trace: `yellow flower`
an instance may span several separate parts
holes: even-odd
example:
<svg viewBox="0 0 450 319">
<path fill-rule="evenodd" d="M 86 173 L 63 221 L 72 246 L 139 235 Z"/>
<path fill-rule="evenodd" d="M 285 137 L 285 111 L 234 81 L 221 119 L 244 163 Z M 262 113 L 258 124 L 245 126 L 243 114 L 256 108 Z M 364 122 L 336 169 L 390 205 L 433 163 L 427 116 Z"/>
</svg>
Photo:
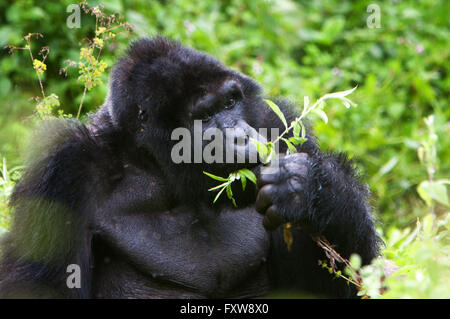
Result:
<svg viewBox="0 0 450 319">
<path fill-rule="evenodd" d="M 94 44 L 98 47 L 100 48 L 103 47 L 104 43 L 105 42 L 101 39 L 97 37 L 95 37 L 94 40 Z"/>
<path fill-rule="evenodd" d="M 96 34 L 97 36 L 105 32 L 106 30 L 106 28 L 104 27 L 99 27 L 97 31 L 96 29 Z"/>
<path fill-rule="evenodd" d="M 38 74 L 43 74 L 46 69 L 46 64 L 39 60 L 38 59 L 34 59 L 33 64 L 34 69 L 35 69 Z"/>
<path fill-rule="evenodd" d="M 107 66 L 107 63 L 103 61 L 102 60 L 99 64 L 99 67 L 98 68 L 100 72 L 104 72 Z"/>
<path fill-rule="evenodd" d="M 89 61 L 90 57 L 92 57 L 93 50 L 94 49 L 90 48 L 83 47 L 82 49 L 81 47 L 80 54 L 80 58 L 83 58 Z"/>
</svg>

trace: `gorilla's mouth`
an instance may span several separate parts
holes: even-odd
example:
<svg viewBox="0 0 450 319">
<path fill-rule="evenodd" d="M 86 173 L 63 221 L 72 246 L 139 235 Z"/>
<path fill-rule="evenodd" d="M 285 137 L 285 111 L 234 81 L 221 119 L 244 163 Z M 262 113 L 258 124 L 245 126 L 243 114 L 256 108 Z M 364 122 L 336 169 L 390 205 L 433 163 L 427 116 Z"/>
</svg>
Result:
<svg viewBox="0 0 450 319">
<path fill-rule="evenodd" d="M 176 128 L 171 135 L 171 139 L 179 142 L 174 143 L 171 150 L 171 156 L 172 162 L 176 164 L 183 163 L 194 163 L 198 164 L 202 163 L 209 164 L 226 164 L 226 166 L 251 167 L 263 162 L 259 155 L 257 144 L 267 144 L 267 129 L 262 132 L 258 132 L 243 120 L 238 120 L 234 127 L 227 127 L 223 129 L 216 127 L 203 128 L 202 121 L 194 120 L 193 135 L 190 130 L 186 128 Z"/>
</svg>

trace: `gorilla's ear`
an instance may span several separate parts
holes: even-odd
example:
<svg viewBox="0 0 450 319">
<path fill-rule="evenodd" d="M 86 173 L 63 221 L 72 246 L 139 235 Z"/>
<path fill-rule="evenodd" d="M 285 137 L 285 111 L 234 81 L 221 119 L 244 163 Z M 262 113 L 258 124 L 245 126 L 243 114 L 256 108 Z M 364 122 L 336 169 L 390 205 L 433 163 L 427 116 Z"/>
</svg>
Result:
<svg viewBox="0 0 450 319">
<path fill-rule="evenodd" d="M 89 220 L 92 210 L 91 204 L 86 198 L 99 198 L 93 191 L 93 167 L 89 167 L 99 152 L 85 127 L 79 124 L 54 120 L 47 123 L 34 140 L 34 144 L 40 144 L 30 155 L 26 172 L 12 195 L 11 206 L 14 212 L 11 232 L 6 237 L 2 245 L 1 294 L 13 297 L 26 297 L 26 292 L 48 297 L 68 297 L 89 298 L 91 291 L 91 274 L 92 270 L 91 241 L 92 237 Z M 68 276 L 72 275 L 68 270 L 68 265 L 73 265 L 79 270 L 81 287 L 71 288 L 67 286 Z"/>
</svg>

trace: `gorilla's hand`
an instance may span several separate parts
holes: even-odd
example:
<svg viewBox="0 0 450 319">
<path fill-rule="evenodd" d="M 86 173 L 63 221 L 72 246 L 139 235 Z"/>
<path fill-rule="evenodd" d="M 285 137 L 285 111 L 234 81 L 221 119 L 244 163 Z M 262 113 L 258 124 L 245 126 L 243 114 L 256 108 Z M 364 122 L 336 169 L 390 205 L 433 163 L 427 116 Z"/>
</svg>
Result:
<svg viewBox="0 0 450 319">
<path fill-rule="evenodd" d="M 283 223 L 288 222 L 304 224 L 303 223 L 307 222 L 308 204 L 311 200 L 312 178 L 312 167 L 310 157 L 305 153 L 296 153 L 279 159 L 278 165 L 273 165 L 262 168 L 258 177 L 258 193 L 255 204 L 255 207 L 258 212 L 264 215 L 263 224 L 267 230 L 274 230 Z"/>
</svg>

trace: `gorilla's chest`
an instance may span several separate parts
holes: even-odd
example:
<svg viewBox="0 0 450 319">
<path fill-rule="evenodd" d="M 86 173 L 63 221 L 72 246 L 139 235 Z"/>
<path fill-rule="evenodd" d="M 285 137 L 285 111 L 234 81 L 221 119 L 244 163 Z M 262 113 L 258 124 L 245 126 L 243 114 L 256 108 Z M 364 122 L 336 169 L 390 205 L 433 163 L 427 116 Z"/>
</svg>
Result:
<svg viewBox="0 0 450 319">
<path fill-rule="evenodd" d="M 269 247 L 269 236 L 262 226 L 262 218 L 253 208 L 226 210 L 220 212 L 196 210 L 190 207 L 181 206 L 170 210 L 161 210 L 158 204 L 150 201 L 139 191 L 140 183 L 134 180 L 133 187 L 139 187 L 135 192 L 118 189 L 111 203 L 107 203 L 97 211 L 95 218 L 97 236 L 104 243 L 97 255 L 94 274 L 102 281 L 98 290 L 115 290 L 117 295 L 128 297 L 212 296 L 255 295 L 267 289 L 267 279 L 265 273 L 265 262 Z"/>
</svg>

